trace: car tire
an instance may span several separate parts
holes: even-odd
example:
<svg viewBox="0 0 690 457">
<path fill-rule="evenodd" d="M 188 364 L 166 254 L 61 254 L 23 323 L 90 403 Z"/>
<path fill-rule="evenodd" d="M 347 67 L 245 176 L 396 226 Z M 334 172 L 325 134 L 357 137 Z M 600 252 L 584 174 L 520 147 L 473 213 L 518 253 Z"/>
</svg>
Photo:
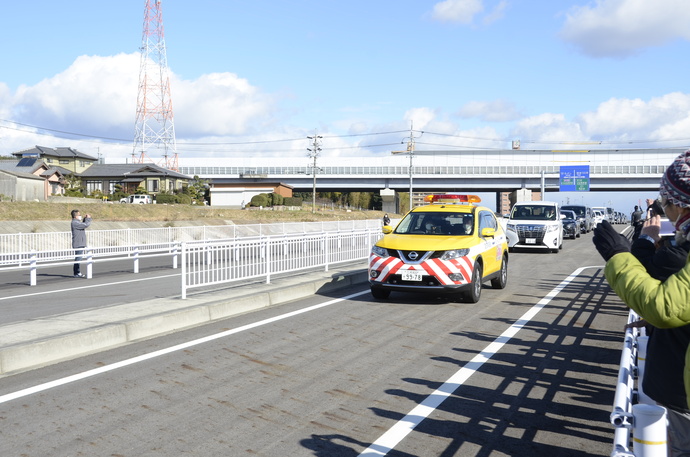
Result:
<svg viewBox="0 0 690 457">
<path fill-rule="evenodd" d="M 505 289 L 507 282 L 507 274 L 508 260 L 506 256 L 503 257 L 499 273 L 499 276 L 491 280 L 491 284 L 492 288 L 497 289 Z"/>
<path fill-rule="evenodd" d="M 374 298 L 378 300 L 383 300 L 387 299 L 390 295 L 390 290 L 380 288 L 376 287 L 371 287 L 371 293 Z"/>
<path fill-rule="evenodd" d="M 471 303 L 477 303 L 481 296 L 483 269 L 481 264 L 477 262 L 475 263 L 472 275 L 472 280 L 471 285 L 468 291 L 464 292 L 464 300 Z"/>
</svg>

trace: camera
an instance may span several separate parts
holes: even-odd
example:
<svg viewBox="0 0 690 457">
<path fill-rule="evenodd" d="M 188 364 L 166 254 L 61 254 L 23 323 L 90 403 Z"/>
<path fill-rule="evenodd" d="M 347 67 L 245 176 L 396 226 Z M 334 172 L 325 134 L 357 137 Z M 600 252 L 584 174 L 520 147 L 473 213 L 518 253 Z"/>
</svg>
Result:
<svg viewBox="0 0 690 457">
<path fill-rule="evenodd" d="M 664 211 L 661 205 L 659 200 L 655 200 L 648 208 L 648 211 L 650 211 L 652 217 L 653 216 L 655 215 L 664 216 Z"/>
</svg>

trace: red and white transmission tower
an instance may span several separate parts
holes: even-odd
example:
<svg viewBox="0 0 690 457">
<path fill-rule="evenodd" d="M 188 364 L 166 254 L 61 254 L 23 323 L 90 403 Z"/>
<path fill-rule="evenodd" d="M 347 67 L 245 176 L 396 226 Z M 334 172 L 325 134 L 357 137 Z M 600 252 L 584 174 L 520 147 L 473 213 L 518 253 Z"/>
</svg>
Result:
<svg viewBox="0 0 690 457">
<path fill-rule="evenodd" d="M 153 162 L 148 157 L 153 147 L 163 154 L 162 166 L 177 172 L 178 166 L 169 73 L 167 62 L 161 6 L 161 0 L 146 0 L 143 29 L 138 93 L 134 145 L 132 155 L 132 162 L 137 163 Z"/>
</svg>

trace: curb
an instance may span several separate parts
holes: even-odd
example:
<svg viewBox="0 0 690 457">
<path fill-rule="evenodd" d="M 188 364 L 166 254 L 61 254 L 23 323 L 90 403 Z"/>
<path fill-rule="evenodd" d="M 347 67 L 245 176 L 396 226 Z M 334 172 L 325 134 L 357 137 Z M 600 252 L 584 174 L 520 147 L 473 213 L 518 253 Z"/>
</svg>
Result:
<svg viewBox="0 0 690 457">
<path fill-rule="evenodd" d="M 303 298 L 316 294 L 325 294 L 367 283 L 366 270 L 354 270 L 336 273 L 322 272 L 320 278 L 308 280 L 285 286 L 261 285 L 253 286 L 267 290 L 250 292 L 243 286 L 240 295 L 225 296 L 221 299 L 210 296 L 201 296 L 184 300 L 178 299 L 159 299 L 82 312 L 8 325 L 3 328 L 3 333 L 15 335 L 15 341 L 0 347 L 0 375 L 14 374 L 150 338 L 162 335 Z"/>
</svg>

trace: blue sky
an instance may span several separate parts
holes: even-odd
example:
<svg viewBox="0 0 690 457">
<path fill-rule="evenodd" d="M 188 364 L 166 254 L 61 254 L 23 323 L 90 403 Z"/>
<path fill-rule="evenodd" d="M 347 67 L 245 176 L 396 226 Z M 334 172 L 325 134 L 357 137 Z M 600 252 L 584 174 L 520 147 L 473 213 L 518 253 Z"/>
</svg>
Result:
<svg viewBox="0 0 690 457">
<path fill-rule="evenodd" d="M 689 42 L 690 2 L 683 0 L 442 0 L 313 1 L 163 0 L 163 15 L 180 163 L 201 158 L 257 157 L 305 159 L 306 136 L 316 133 L 325 136 L 322 155 L 343 157 L 386 156 L 398 148 L 409 127 L 426 132 L 417 141 L 418 149 L 469 148 L 510 148 L 510 140 L 519 139 L 523 148 L 570 148 L 583 142 L 596 147 L 684 147 L 690 144 Z M 69 146 L 114 161 L 126 159 L 132 152 L 144 6 L 144 0 L 121 0 L 114 2 L 36 0 L 32 2 L 5 2 L 0 20 L 0 155 L 36 146 Z"/>
</svg>

